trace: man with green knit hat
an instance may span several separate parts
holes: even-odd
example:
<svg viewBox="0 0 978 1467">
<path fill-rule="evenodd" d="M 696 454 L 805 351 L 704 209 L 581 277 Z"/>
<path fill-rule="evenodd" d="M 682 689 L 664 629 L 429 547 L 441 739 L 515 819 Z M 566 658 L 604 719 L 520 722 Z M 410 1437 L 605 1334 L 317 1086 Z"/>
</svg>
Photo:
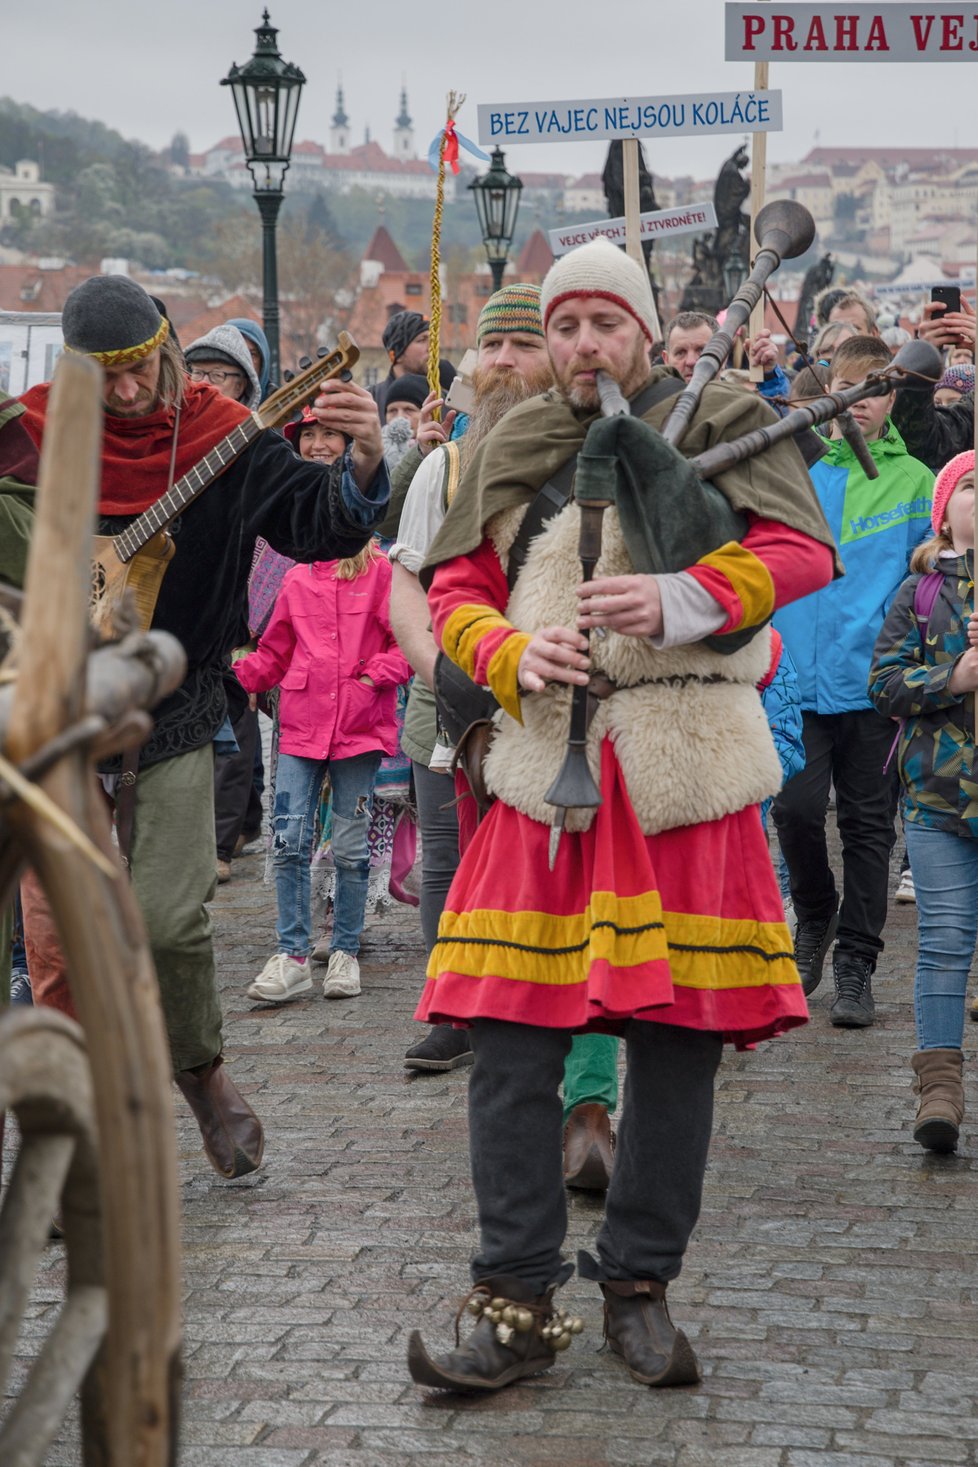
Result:
<svg viewBox="0 0 978 1467">
<path fill-rule="evenodd" d="M 430 404 L 419 428 L 417 450 L 411 449 L 394 475 L 392 501 L 400 491 L 404 503 L 390 556 L 393 564 L 391 616 L 397 640 L 415 671 L 401 745 L 412 761 L 422 842 L 421 920 L 426 947 L 431 950 L 447 892 L 459 860 L 459 825 L 450 770 L 451 750 L 439 740 L 433 685 L 435 648 L 425 594 L 417 575 L 474 449 L 510 408 L 551 386 L 552 378 L 544 338 L 538 285 L 511 283 L 492 295 L 480 312 L 476 334 L 477 364 L 473 377 L 475 409 L 460 425 L 451 410 L 440 423 L 430 422 Z M 472 1063 L 467 1033 L 439 1024 L 406 1052 L 405 1065 L 412 1069 L 438 1073 Z"/>
</svg>

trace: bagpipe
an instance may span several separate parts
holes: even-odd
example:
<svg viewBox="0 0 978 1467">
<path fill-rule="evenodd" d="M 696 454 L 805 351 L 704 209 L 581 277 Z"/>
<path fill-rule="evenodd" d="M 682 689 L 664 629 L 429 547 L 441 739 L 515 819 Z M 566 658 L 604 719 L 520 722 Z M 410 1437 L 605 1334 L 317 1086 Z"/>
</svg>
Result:
<svg viewBox="0 0 978 1467">
<path fill-rule="evenodd" d="M 906 344 L 886 368 L 871 372 L 864 381 L 843 391 L 827 394 L 771 423 L 685 460 L 678 451 L 705 392 L 728 358 L 735 337 L 762 296 L 766 283 L 783 259 L 798 257 L 808 249 L 816 233 L 813 218 L 803 206 L 791 201 L 773 201 L 759 212 L 754 229 L 759 247 L 753 269 L 727 309 L 724 321 L 705 348 L 660 433 L 632 415 L 616 381 L 598 372 L 602 416 L 590 426 L 579 456 L 573 495 L 580 508 L 579 552 L 583 581 L 590 581 L 601 552 L 603 511 L 614 503 L 635 570 L 654 574 L 679 571 L 723 544 L 743 538 L 747 521 L 709 479 L 794 437 L 798 432 L 846 413 L 850 406 L 866 397 L 886 395 L 898 386 L 932 390 L 943 369 L 938 351 L 921 340 Z M 588 685 L 575 685 L 572 693 L 569 731 L 564 763 L 544 798 L 555 810 L 550 850 L 551 868 L 568 809 L 597 807 L 603 801 L 585 755 L 587 730 L 595 700 Z M 757 627 L 705 639 L 705 644 L 720 653 L 732 653 L 756 635 Z M 876 467 L 852 419 L 845 423 L 845 436 L 872 478 Z M 667 491 L 650 495 L 645 487 L 651 482 Z"/>
</svg>

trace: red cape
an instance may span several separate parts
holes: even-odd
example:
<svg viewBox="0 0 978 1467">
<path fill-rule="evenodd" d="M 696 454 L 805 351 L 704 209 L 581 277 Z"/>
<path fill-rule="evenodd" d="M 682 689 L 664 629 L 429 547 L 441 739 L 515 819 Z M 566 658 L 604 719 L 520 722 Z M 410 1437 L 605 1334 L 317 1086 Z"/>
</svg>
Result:
<svg viewBox="0 0 978 1467">
<path fill-rule="evenodd" d="M 102 452 L 102 477 L 98 513 L 106 515 L 135 515 L 145 510 L 166 492 L 172 443 L 174 412 L 167 408 L 139 418 L 123 418 L 105 412 Z M 178 480 L 250 414 L 248 408 L 220 394 L 211 385 L 187 382 L 181 411 L 174 481 Z M 28 390 L 20 399 L 26 411 L 19 420 L 35 444 L 41 447 L 51 384 L 40 384 Z"/>
</svg>

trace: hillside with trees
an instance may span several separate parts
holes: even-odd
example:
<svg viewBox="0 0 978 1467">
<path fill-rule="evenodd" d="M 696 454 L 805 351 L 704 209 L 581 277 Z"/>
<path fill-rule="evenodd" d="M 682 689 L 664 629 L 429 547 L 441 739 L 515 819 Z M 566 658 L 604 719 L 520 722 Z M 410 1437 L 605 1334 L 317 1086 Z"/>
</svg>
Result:
<svg viewBox="0 0 978 1467">
<path fill-rule="evenodd" d="M 250 193 L 219 181 L 180 175 L 189 158 L 189 139 L 179 131 L 163 154 L 73 112 L 42 111 L 7 98 L 0 98 L 0 165 L 10 168 L 20 159 L 36 159 L 44 179 L 57 185 L 57 208 L 52 218 L 22 217 L 5 225 L 0 242 L 35 254 L 60 256 L 79 262 L 123 256 L 149 269 L 179 268 L 211 277 L 231 292 L 261 287 L 260 224 Z M 290 293 L 336 287 L 352 261 L 360 258 L 378 223 L 385 224 L 412 268 L 427 269 L 433 205 L 427 200 L 380 197 L 362 188 L 338 195 L 300 189 L 289 178 L 279 227 L 280 287 Z M 466 198 L 444 210 L 443 251 L 474 265 L 484 258 L 473 206 Z M 525 217 L 513 247 L 516 252 L 536 221 Z"/>
</svg>

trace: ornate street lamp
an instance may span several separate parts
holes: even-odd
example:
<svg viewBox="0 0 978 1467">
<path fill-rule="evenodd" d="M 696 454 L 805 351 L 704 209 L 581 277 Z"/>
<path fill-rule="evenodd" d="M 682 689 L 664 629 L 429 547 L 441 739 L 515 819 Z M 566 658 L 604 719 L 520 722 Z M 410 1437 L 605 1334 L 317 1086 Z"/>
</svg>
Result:
<svg viewBox="0 0 978 1467">
<path fill-rule="evenodd" d="M 492 274 L 494 292 L 502 288 L 504 272 L 514 233 L 523 182 L 507 172 L 503 153 L 498 147 L 493 150 L 489 171 L 475 179 L 468 187 L 474 194 L 476 209 L 488 261 Z"/>
<path fill-rule="evenodd" d="M 239 68 L 235 62 L 221 84 L 231 86 L 247 164 L 253 179 L 254 195 L 261 216 L 263 248 L 263 324 L 269 343 L 269 370 L 273 381 L 279 377 L 279 314 L 275 231 L 278 213 L 284 197 L 284 178 L 289 166 L 301 89 L 306 79 L 298 67 L 283 60 L 276 45 L 277 30 L 270 25 L 268 9 L 264 10 L 262 23 L 256 30 L 257 43 L 253 57 Z"/>
</svg>

